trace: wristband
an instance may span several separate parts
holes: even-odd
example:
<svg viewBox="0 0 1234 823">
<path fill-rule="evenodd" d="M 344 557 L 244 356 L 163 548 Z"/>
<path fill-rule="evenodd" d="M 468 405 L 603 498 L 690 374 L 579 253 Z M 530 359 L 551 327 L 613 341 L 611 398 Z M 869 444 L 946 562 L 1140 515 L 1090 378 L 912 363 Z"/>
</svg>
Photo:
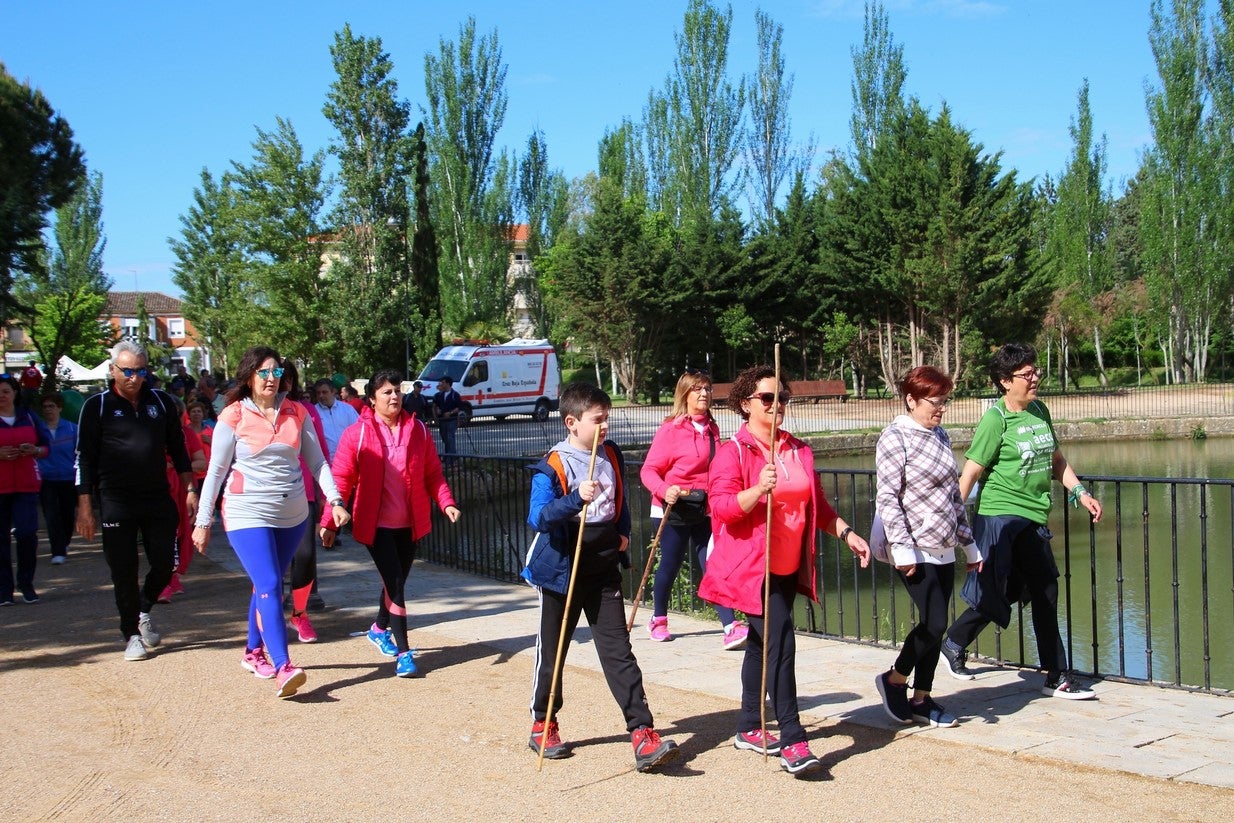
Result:
<svg viewBox="0 0 1234 823">
<path fill-rule="evenodd" d="M 1078 508 L 1080 497 L 1086 494 L 1090 494 L 1083 485 L 1082 483 L 1078 483 L 1068 492 L 1068 499 L 1074 507 Z"/>
<path fill-rule="evenodd" d="M 839 534 L 838 539 L 842 542 L 846 542 L 847 536 L 853 532 L 852 526 L 846 526 L 846 528 Z"/>
</svg>

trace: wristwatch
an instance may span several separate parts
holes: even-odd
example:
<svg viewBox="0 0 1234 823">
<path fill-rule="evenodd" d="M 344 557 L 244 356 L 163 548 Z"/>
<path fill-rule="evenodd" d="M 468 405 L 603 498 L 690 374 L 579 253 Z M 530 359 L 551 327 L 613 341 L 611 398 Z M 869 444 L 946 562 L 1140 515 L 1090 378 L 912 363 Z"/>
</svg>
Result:
<svg viewBox="0 0 1234 823">
<path fill-rule="evenodd" d="M 331 507 L 345 507 L 345 502 L 342 498 L 331 501 Z"/>
<path fill-rule="evenodd" d="M 839 534 L 838 539 L 842 542 L 846 542 L 846 538 L 853 532 L 852 526 L 846 526 L 844 530 Z"/>
</svg>

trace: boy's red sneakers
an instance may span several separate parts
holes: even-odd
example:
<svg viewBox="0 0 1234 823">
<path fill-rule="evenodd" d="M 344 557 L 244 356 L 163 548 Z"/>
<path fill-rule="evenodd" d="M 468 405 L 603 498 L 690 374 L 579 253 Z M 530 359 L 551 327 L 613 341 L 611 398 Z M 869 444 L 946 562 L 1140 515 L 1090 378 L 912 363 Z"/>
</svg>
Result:
<svg viewBox="0 0 1234 823">
<path fill-rule="evenodd" d="M 548 727 L 547 739 L 544 744 L 544 758 L 549 759 L 560 759 L 570 756 L 570 748 L 562 742 L 559 733 L 559 727 L 557 722 L 551 722 Z M 544 735 L 545 724 L 543 720 L 534 722 L 529 741 L 529 747 L 539 755 L 541 745 L 541 739 Z"/>
<path fill-rule="evenodd" d="M 646 771 L 676 759 L 681 753 L 674 741 L 662 739 L 654 729 L 644 726 L 634 731 L 631 736 L 637 771 Z"/>
</svg>

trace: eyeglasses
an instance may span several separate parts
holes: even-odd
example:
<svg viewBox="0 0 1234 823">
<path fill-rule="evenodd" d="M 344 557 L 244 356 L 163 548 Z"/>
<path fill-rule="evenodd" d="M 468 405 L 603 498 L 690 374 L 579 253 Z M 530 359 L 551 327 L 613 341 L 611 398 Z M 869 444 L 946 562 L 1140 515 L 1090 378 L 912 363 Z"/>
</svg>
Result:
<svg viewBox="0 0 1234 823">
<path fill-rule="evenodd" d="M 936 409 L 945 409 L 950 405 L 951 401 L 950 397 L 939 400 L 927 397 L 922 399 L 929 403 Z"/>
<path fill-rule="evenodd" d="M 256 374 L 260 379 L 264 380 L 268 379 L 272 376 L 277 379 L 281 379 L 283 377 L 285 370 L 283 367 L 275 367 L 256 370 Z"/>
<path fill-rule="evenodd" d="M 1019 373 L 1013 373 L 1010 378 L 1019 378 L 1023 379 L 1027 382 L 1039 381 L 1043 375 L 1042 369 L 1034 368 L 1028 371 Z"/>
<path fill-rule="evenodd" d="M 791 395 L 786 391 L 782 391 L 777 394 L 772 392 L 763 392 L 749 396 L 747 399 L 757 399 L 761 401 L 765 407 L 770 408 L 778 400 L 779 405 L 787 405 L 791 399 Z"/>
<path fill-rule="evenodd" d="M 122 373 L 124 377 L 130 379 L 135 376 L 145 378 L 148 374 L 148 369 L 144 368 L 125 368 L 117 366 L 112 366 L 118 371 Z"/>
<path fill-rule="evenodd" d="M 700 385 L 693 388 L 689 391 L 695 392 L 702 393 L 713 393 L 713 386 L 709 384 Z"/>
</svg>

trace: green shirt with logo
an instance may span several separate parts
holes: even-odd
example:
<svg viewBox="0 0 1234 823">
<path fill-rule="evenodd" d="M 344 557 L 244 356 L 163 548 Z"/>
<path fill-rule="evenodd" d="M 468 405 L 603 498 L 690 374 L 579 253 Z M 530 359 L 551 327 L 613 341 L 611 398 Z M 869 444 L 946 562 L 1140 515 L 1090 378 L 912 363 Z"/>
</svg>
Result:
<svg viewBox="0 0 1234 823">
<path fill-rule="evenodd" d="M 982 515 L 1018 515 L 1039 524 L 1046 524 L 1051 504 L 1053 457 L 1057 445 L 1049 412 L 1040 401 L 1032 401 L 1024 411 L 1014 412 L 1007 409 L 1002 398 L 981 417 L 965 457 L 985 467 L 977 502 L 977 512 Z"/>
</svg>

